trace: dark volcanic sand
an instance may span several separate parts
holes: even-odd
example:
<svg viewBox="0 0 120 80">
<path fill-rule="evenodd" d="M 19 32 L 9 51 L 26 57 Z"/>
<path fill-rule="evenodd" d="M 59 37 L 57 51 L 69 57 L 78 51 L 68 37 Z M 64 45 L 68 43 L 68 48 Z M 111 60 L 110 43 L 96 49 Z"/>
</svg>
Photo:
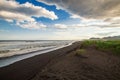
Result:
<svg viewBox="0 0 120 80">
<path fill-rule="evenodd" d="M 77 42 L 71 46 L 48 53 L 37 56 L 24 60 L 18 62 L 7 67 L 1 68 L 0 71 L 0 80 L 120 80 L 120 57 L 113 55 L 110 53 L 108 53 L 96 50 L 94 47 L 90 47 L 86 48 L 85 47 L 86 53 L 82 54 L 82 56 L 75 56 L 75 50 L 79 49 L 81 46 L 79 45 L 81 44 Z"/>
<path fill-rule="evenodd" d="M 78 47 L 79 44 L 77 42 L 75 43 L 74 44 L 67 47 L 66 47 L 53 51 L 43 54 L 38 55 L 30 58 L 19 61 L 11 65 L 1 68 L 0 69 L 0 80 L 30 80 L 32 78 L 47 65 L 50 61 L 56 57 L 63 55 L 66 53 L 68 53 L 74 50 Z"/>
</svg>

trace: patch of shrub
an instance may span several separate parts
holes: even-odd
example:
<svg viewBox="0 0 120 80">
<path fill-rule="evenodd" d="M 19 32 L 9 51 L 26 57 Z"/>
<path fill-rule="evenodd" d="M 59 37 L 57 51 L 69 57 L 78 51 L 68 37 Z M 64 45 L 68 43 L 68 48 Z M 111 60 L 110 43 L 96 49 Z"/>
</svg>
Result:
<svg viewBox="0 0 120 80">
<path fill-rule="evenodd" d="M 86 52 L 86 50 L 84 49 L 80 49 L 76 50 L 75 54 L 76 56 L 80 56 Z"/>
</svg>

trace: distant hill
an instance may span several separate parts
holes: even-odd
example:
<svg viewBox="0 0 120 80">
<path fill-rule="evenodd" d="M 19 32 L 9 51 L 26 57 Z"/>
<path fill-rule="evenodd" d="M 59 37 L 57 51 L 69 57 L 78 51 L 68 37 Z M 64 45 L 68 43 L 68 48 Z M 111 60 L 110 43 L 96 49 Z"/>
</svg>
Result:
<svg viewBox="0 0 120 80">
<path fill-rule="evenodd" d="M 110 36 L 109 37 L 105 37 L 102 39 L 120 39 L 120 36 Z"/>
<path fill-rule="evenodd" d="M 97 38 L 93 37 L 89 39 L 92 40 L 98 40 L 102 38 Z"/>
<path fill-rule="evenodd" d="M 95 40 L 104 39 L 108 39 L 112 40 L 116 39 L 120 39 L 120 36 L 108 36 L 110 37 L 99 38 L 95 38 L 93 37 L 89 39 L 91 40 Z"/>
</svg>

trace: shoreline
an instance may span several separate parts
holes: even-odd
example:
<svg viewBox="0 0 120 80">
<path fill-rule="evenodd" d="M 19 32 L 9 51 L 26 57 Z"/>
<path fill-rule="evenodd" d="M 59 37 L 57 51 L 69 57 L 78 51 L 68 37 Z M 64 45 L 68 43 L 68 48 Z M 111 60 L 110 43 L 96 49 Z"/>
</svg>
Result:
<svg viewBox="0 0 120 80">
<path fill-rule="evenodd" d="M 78 47 L 78 43 L 77 45 L 78 42 L 73 42 L 75 43 L 71 43 L 73 44 L 68 46 L 52 51 L 48 52 L 44 54 L 40 54 L 26 59 L 22 60 L 19 61 L 4 67 L 0 68 L 0 80 L 10 80 L 8 79 L 15 80 L 27 80 L 32 78 L 30 77 L 32 77 L 36 74 L 48 63 L 49 63 L 50 60 L 57 56 L 64 55 L 66 53 L 70 52 L 74 50 Z M 16 73 L 17 71 L 17 75 Z"/>
<path fill-rule="evenodd" d="M 0 69 L 2 67 L 9 66 L 9 65 L 19 61 L 25 59 L 38 55 L 47 53 L 55 50 L 69 46 L 73 44 L 74 42 L 75 44 L 75 41 L 70 43 L 69 44 L 57 47 L 53 46 L 55 47 L 49 47 L 45 49 L 37 50 L 29 52 L 22 54 L 17 54 L 12 56 L 4 57 L 0 58 Z"/>
<path fill-rule="evenodd" d="M 49 48 L 56 48 L 57 49 L 57 46 L 58 48 L 62 46 L 64 47 L 76 41 L 67 41 L 67 42 L 64 42 L 64 45 L 62 41 L 61 42 L 57 42 L 56 45 L 51 43 L 53 43 L 53 41 L 50 41 L 50 42 L 46 42 L 47 40 L 43 41 L 42 43 L 40 42 L 39 43 L 37 42 L 34 43 L 34 41 L 30 41 L 33 42 L 33 43 L 28 43 L 26 41 L 24 41 L 25 43 L 24 43 L 26 47 L 20 47 L 20 46 L 23 46 L 23 43 L 20 43 L 19 40 L 16 41 L 18 42 L 17 44 L 14 44 L 14 42 L 13 41 L 10 41 L 8 40 L 7 42 L 4 43 L 5 42 L 1 43 L 1 45 L 0 46 L 2 49 L 1 49 L 0 60 L 1 58 L 8 58 L 8 57 L 17 56 L 17 55 L 19 56 L 19 55 L 22 55 L 23 54 L 23 55 L 28 53 L 28 54 L 32 52 L 36 52 L 41 50 L 46 49 L 48 48 L 49 49 Z M 18 48 L 14 48 L 12 49 L 12 48 L 9 49 L 10 46 L 9 45 L 13 45 L 14 44 L 14 46 L 11 47 L 19 46 Z M 49 44 L 49 46 L 46 46 L 47 43 Z M 8 43 L 9 45 L 6 45 L 6 43 Z M 18 43 L 22 44 L 22 45 L 19 45 Z M 60 43 L 62 43 L 62 45 Z M 35 46 L 35 44 L 37 45 Z M 60 45 L 58 45 L 59 43 Z M 8 49 L 6 47 L 8 47 Z M 35 43 L 38 43 L 38 44 Z M 43 43 L 44 43 L 44 46 Z M 40 44 L 38 45 L 38 44 Z M 4 50 L 4 49 L 6 49 Z M 56 41 L 56 40 L 55 40 Z M 9 43 L 10 42 L 10 43 Z M 16 42 L 15 42 L 16 43 Z M 17 44 L 18 44 L 18 45 Z M 40 46 L 41 45 L 41 46 Z M 4 53 L 5 52 L 5 53 Z"/>
</svg>

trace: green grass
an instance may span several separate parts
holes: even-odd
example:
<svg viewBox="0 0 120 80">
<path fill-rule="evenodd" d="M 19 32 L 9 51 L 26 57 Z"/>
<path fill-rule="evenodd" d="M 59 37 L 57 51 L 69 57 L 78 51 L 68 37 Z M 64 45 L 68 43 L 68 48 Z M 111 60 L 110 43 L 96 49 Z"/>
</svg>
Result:
<svg viewBox="0 0 120 80">
<path fill-rule="evenodd" d="M 106 40 L 108 41 L 100 40 L 85 40 L 87 41 L 83 41 L 82 46 L 83 47 L 88 47 L 92 45 L 94 46 L 99 50 L 112 52 L 112 53 L 120 55 L 120 40 Z"/>
<path fill-rule="evenodd" d="M 80 56 L 86 52 L 86 50 L 84 49 L 80 49 L 76 50 L 75 54 L 76 56 Z"/>
</svg>

